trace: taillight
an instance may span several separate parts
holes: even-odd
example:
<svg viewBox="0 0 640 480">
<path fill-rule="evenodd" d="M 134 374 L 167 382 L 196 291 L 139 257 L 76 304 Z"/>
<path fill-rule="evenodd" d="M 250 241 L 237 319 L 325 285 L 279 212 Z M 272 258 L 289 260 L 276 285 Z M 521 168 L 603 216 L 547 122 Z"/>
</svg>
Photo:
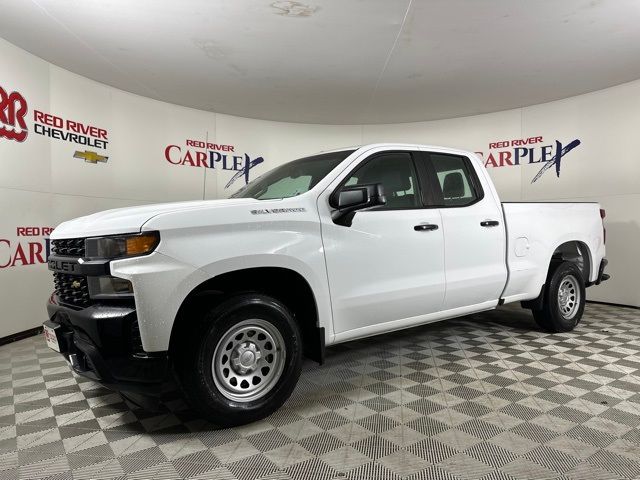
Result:
<svg viewBox="0 0 640 480">
<path fill-rule="evenodd" d="M 602 221 L 603 235 L 603 243 L 606 244 L 606 229 L 604 225 L 604 220 L 606 216 L 606 212 L 605 209 L 600 209 L 600 216 Z"/>
</svg>

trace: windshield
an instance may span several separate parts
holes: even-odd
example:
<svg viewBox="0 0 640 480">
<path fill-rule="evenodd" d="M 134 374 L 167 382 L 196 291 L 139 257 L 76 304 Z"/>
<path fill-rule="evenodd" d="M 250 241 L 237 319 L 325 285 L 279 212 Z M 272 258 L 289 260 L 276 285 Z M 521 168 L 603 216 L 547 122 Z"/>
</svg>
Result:
<svg viewBox="0 0 640 480">
<path fill-rule="evenodd" d="M 345 150 L 343 151 L 320 154 L 295 160 L 275 168 L 252 181 L 233 195 L 232 198 L 251 198 L 263 200 L 287 198 L 299 195 L 308 191 L 312 188 L 340 163 L 356 150 Z"/>
</svg>

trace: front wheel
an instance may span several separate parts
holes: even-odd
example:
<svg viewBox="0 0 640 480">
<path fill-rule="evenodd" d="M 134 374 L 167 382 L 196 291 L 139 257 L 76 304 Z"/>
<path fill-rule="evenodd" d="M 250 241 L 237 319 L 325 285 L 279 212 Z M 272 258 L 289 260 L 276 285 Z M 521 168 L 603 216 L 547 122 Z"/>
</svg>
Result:
<svg viewBox="0 0 640 480">
<path fill-rule="evenodd" d="M 264 418 L 281 406 L 290 395 L 300 375 L 302 359 L 302 345 L 300 333 L 295 320 L 286 307 L 274 298 L 258 294 L 245 294 L 227 300 L 204 315 L 199 328 L 192 332 L 192 344 L 184 343 L 177 362 L 177 372 L 185 396 L 192 407 L 213 423 L 223 426 L 234 426 Z"/>
<path fill-rule="evenodd" d="M 581 319 L 585 306 L 585 290 L 584 281 L 580 269 L 573 262 L 561 262 L 548 275 L 544 301 L 542 308 L 532 310 L 535 321 L 545 330 L 552 332 L 567 332 L 573 330 Z"/>
</svg>

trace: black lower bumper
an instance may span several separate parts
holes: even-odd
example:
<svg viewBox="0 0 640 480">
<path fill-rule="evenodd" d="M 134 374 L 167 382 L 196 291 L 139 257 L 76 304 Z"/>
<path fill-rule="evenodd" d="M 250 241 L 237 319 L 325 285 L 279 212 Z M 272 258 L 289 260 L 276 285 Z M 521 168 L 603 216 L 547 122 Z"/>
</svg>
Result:
<svg viewBox="0 0 640 480">
<path fill-rule="evenodd" d="M 75 372 L 114 390 L 156 396 L 175 388 L 169 366 L 168 352 L 144 352 L 141 346 L 137 322 L 136 311 L 133 306 L 98 304 L 79 310 L 59 304 L 54 294 L 47 304 L 49 320 L 44 324 L 54 330 L 61 353 L 67 360 Z"/>
</svg>

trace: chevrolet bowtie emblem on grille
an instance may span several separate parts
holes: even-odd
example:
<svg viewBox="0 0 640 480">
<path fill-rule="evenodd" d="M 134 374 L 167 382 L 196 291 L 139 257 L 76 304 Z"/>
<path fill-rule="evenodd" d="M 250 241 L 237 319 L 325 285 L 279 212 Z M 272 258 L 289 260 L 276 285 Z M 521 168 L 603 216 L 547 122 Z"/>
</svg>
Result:
<svg viewBox="0 0 640 480">
<path fill-rule="evenodd" d="M 81 285 L 80 281 L 76 280 L 72 282 L 71 285 L 72 288 L 77 289 L 81 287 Z"/>
<path fill-rule="evenodd" d="M 109 157 L 101 155 L 95 152 L 85 150 L 84 152 L 76 151 L 74 154 L 74 158 L 84 159 L 86 163 L 98 164 L 96 162 L 101 162 L 106 163 Z"/>
</svg>

